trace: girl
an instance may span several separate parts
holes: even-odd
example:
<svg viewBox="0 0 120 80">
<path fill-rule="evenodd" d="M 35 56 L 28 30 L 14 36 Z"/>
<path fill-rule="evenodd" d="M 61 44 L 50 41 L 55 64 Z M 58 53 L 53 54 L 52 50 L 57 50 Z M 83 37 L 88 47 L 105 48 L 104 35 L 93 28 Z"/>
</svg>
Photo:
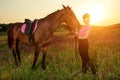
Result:
<svg viewBox="0 0 120 80">
<path fill-rule="evenodd" d="M 85 73 L 86 73 L 87 65 L 91 68 L 92 73 L 95 75 L 96 73 L 95 68 L 93 64 L 90 60 L 88 53 L 89 46 L 88 41 L 89 34 L 91 30 L 90 23 L 89 25 L 90 21 L 90 15 L 87 13 L 83 15 L 83 21 L 85 24 L 78 32 L 78 41 L 79 53 L 81 57 L 82 61 L 82 72 Z"/>
</svg>

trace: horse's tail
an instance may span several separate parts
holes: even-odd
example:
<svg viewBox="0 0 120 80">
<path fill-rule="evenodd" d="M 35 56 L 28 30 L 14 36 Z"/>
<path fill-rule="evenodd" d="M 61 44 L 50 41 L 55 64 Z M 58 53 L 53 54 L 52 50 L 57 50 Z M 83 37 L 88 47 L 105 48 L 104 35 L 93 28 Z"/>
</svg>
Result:
<svg viewBox="0 0 120 80">
<path fill-rule="evenodd" d="M 11 40 L 9 36 L 7 39 L 8 43 L 8 48 L 9 46 L 11 50 L 12 45 L 11 47 Z"/>
<path fill-rule="evenodd" d="M 8 38 L 7 37 L 8 45 L 11 49 L 12 48 L 12 44 L 13 46 L 15 39 L 16 41 L 16 37 L 21 27 L 22 23 L 10 23 L 8 26 L 7 34 Z"/>
<path fill-rule="evenodd" d="M 7 40 L 8 44 L 8 47 L 12 48 L 12 44 L 11 46 L 12 42 L 12 38 L 13 40 L 12 35 L 12 31 L 11 30 L 13 29 L 10 29 L 14 26 L 13 25 L 12 23 L 8 25 L 7 36 L 8 36 Z"/>
</svg>

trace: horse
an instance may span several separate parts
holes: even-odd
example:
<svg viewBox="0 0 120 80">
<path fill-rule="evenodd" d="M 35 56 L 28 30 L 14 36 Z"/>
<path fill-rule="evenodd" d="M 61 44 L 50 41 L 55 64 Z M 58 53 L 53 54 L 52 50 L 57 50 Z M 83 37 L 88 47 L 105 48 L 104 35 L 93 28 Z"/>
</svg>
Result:
<svg viewBox="0 0 120 80">
<path fill-rule="evenodd" d="M 14 23 L 10 25 L 7 32 L 8 39 L 8 43 L 9 47 L 13 50 L 12 51 L 14 58 L 16 66 L 19 66 L 21 64 L 21 60 L 20 53 L 22 44 L 26 44 L 34 47 L 35 48 L 34 57 L 33 63 L 31 68 L 34 69 L 35 69 L 36 65 L 36 62 L 38 58 L 39 53 L 42 49 L 43 54 L 42 52 L 42 60 L 41 65 L 42 69 L 44 69 L 45 71 L 46 67 L 45 62 L 46 56 L 48 49 L 49 46 L 54 33 L 59 26 L 60 25 L 63 23 L 65 23 L 69 25 L 68 27 L 73 30 L 75 30 L 75 27 L 79 27 L 80 25 L 80 24 L 74 13 L 70 7 L 68 6 L 61 5 L 64 7 L 60 10 L 58 10 L 50 14 L 45 17 L 38 20 L 38 26 L 35 32 L 31 34 L 33 42 L 29 40 L 29 36 L 28 35 L 23 33 L 19 30 L 22 28 L 20 27 L 24 24 L 19 22 L 18 23 Z"/>
</svg>

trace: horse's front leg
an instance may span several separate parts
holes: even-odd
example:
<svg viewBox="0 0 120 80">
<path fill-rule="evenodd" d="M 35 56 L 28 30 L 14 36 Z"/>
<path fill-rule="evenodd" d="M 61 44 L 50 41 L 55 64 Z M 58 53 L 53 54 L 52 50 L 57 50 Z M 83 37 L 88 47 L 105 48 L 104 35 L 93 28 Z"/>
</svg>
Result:
<svg viewBox="0 0 120 80">
<path fill-rule="evenodd" d="M 38 58 L 41 47 L 38 45 L 36 45 L 35 48 L 34 59 L 32 67 L 33 71 L 35 68 L 36 62 Z"/>
<path fill-rule="evenodd" d="M 46 68 L 45 62 L 46 56 L 48 49 L 49 46 L 48 45 L 43 48 L 42 61 L 41 67 L 42 67 L 44 71 Z"/>
</svg>

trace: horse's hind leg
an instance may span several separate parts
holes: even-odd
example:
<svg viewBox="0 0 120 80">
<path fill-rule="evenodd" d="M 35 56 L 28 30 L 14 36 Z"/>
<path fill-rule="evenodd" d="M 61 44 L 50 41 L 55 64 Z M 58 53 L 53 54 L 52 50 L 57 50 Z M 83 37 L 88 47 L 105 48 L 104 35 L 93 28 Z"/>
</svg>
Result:
<svg viewBox="0 0 120 80">
<path fill-rule="evenodd" d="M 46 56 L 46 54 L 48 50 L 48 46 L 46 46 L 43 48 L 42 61 L 42 67 L 45 71 L 46 68 L 45 62 Z"/>
<path fill-rule="evenodd" d="M 21 43 L 17 38 L 16 43 L 16 50 L 18 57 L 18 61 L 20 65 L 21 63 L 20 53 L 21 47 Z"/>
<path fill-rule="evenodd" d="M 41 48 L 39 45 L 36 45 L 35 48 L 34 59 L 32 67 L 33 71 L 35 68 L 36 62 L 38 58 L 39 53 Z"/>
<path fill-rule="evenodd" d="M 12 51 L 15 61 L 15 63 L 18 67 L 18 64 L 16 54 L 16 40 L 13 40 L 11 45 L 12 49 Z"/>
</svg>

